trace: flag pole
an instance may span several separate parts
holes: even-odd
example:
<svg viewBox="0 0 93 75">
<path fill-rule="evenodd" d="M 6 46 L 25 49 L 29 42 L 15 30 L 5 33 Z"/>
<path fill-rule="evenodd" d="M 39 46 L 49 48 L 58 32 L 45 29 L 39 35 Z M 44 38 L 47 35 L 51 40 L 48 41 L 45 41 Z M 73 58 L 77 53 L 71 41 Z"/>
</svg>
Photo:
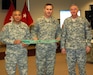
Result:
<svg viewBox="0 0 93 75">
<path fill-rule="evenodd" d="M 27 1 L 28 5 L 28 11 L 30 11 L 30 2 L 31 1 L 27 0 L 28 2 Z"/>
</svg>

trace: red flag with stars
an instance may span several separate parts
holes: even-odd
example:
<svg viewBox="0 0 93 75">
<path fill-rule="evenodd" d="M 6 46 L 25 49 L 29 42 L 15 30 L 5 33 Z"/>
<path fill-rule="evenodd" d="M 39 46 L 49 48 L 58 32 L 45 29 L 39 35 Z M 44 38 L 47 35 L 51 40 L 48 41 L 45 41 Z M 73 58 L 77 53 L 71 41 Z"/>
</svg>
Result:
<svg viewBox="0 0 93 75">
<path fill-rule="evenodd" d="M 26 0 L 24 6 L 24 7 L 22 11 L 22 21 L 25 22 L 29 27 L 33 22 L 33 20 L 31 16 L 29 10 L 28 12 L 28 8 L 26 4 Z"/>
<path fill-rule="evenodd" d="M 15 9 L 13 2 L 11 2 L 9 9 L 7 13 L 4 21 L 4 25 L 7 23 L 12 21 L 13 19 L 12 18 L 12 14 Z"/>
</svg>

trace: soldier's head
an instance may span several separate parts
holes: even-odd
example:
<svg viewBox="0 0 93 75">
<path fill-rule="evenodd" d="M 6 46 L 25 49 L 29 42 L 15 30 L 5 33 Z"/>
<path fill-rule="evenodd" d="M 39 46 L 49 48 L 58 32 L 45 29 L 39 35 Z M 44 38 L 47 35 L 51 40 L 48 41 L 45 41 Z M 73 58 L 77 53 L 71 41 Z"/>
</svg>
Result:
<svg viewBox="0 0 93 75">
<path fill-rule="evenodd" d="M 16 10 L 14 11 L 13 11 L 12 15 L 14 23 L 15 22 L 20 22 L 22 18 L 22 15 L 20 11 Z"/>
<path fill-rule="evenodd" d="M 46 5 L 45 3 L 44 9 L 44 13 L 45 17 L 47 17 L 48 18 L 49 16 L 50 18 L 53 12 L 53 8 L 54 8 L 52 4 L 48 3 Z"/>
<path fill-rule="evenodd" d="M 78 15 L 77 16 L 78 10 L 78 6 L 74 4 L 70 6 L 70 10 L 72 17 L 77 17 Z"/>
</svg>

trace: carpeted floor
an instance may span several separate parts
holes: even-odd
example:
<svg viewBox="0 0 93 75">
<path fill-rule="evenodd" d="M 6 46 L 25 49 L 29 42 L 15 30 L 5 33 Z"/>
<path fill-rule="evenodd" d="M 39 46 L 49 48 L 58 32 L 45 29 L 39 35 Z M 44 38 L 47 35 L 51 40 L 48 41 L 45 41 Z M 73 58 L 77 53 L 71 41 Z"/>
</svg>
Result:
<svg viewBox="0 0 93 75">
<path fill-rule="evenodd" d="M 65 55 L 61 54 L 62 53 L 57 53 L 56 55 L 56 59 L 55 68 L 54 75 L 68 75 L 68 72 L 66 62 Z M 28 63 L 29 61 L 28 66 L 28 75 L 36 75 L 36 67 L 35 56 L 29 56 L 28 59 Z M 4 60 L 0 60 L 0 75 L 7 75 L 5 69 L 5 61 Z M 91 64 L 87 63 L 86 66 L 87 75 L 93 75 L 93 64 Z M 80 75 L 78 73 L 78 69 L 76 66 L 76 69 L 77 75 Z M 17 68 L 16 75 L 19 75 L 18 69 Z"/>
</svg>

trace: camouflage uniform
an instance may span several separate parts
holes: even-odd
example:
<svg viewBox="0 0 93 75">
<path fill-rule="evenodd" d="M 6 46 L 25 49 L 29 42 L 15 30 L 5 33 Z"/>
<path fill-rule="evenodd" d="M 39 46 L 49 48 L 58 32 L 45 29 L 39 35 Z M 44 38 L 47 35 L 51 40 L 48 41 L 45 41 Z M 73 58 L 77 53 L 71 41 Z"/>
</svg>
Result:
<svg viewBox="0 0 93 75">
<path fill-rule="evenodd" d="M 85 67 L 86 61 L 86 49 L 85 51 L 86 46 L 91 46 L 91 41 L 90 43 L 91 39 L 91 33 L 90 29 L 91 30 L 89 22 L 84 18 L 78 17 L 74 20 L 70 17 L 68 18 L 64 21 L 62 32 L 61 47 L 61 48 L 65 48 L 66 50 L 67 56 L 67 60 L 69 75 L 76 75 L 75 71 L 75 67 L 76 63 L 77 62 L 79 69 L 79 74 L 82 75 L 86 75 Z"/>
<path fill-rule="evenodd" d="M 36 47 L 36 60 L 38 71 L 37 69 L 38 73 L 37 75 L 54 75 L 54 65 L 55 61 L 56 49 L 57 48 L 56 43 L 50 43 L 48 44 L 37 44 Z M 31 32 L 32 36 L 33 37 L 37 37 L 39 41 L 40 40 L 52 40 L 58 37 L 60 37 L 60 27 L 57 21 L 54 17 L 52 17 L 48 19 L 47 20 L 44 16 L 40 18 L 39 18 L 36 23 L 34 27 Z"/>
<path fill-rule="evenodd" d="M 7 23 L 2 30 L 2 32 L 0 33 L 2 33 L 1 37 L 2 43 L 3 41 L 6 45 L 6 53 L 5 51 L 6 57 L 5 55 L 6 68 L 8 75 L 15 75 L 16 67 L 17 64 L 20 72 L 20 75 L 27 75 L 28 66 L 27 49 L 26 48 L 21 45 L 23 44 L 16 44 L 18 45 L 14 44 L 14 40 L 18 40 L 17 39 L 21 40 L 26 39 L 30 39 L 28 37 L 30 36 L 29 29 L 27 25 L 25 23 L 21 22 L 20 23 L 19 25 L 14 24 L 16 23 L 10 22 L 11 23 Z"/>
</svg>

